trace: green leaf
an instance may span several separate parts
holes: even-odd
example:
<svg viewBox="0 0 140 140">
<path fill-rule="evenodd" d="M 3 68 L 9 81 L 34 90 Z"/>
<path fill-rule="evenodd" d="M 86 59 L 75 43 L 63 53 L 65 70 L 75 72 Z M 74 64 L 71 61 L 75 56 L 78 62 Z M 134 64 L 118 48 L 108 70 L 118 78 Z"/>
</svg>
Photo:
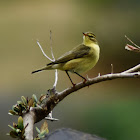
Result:
<svg viewBox="0 0 140 140">
<path fill-rule="evenodd" d="M 49 133 L 47 121 L 44 121 L 44 122 L 41 127 L 40 132 L 38 136 L 40 137 L 38 138 L 44 138 L 47 133 Z"/>
<path fill-rule="evenodd" d="M 17 115 L 17 113 L 15 111 L 11 110 L 10 109 L 8 114 L 11 115 Z"/>
<path fill-rule="evenodd" d="M 36 107 L 36 103 L 34 102 L 32 106 L 32 107 Z"/>
<path fill-rule="evenodd" d="M 22 95 L 21 99 L 23 103 L 23 104 L 27 105 L 27 101 L 25 97 L 23 96 Z"/>
<path fill-rule="evenodd" d="M 43 131 L 39 134 L 40 136 L 40 138 L 46 137 L 45 136 L 47 133 L 47 131 L 45 130 Z"/>
<path fill-rule="evenodd" d="M 35 94 L 33 94 L 32 97 L 33 101 L 37 103 L 38 101 L 38 100 Z"/>
<path fill-rule="evenodd" d="M 13 106 L 13 111 L 17 112 L 18 114 L 20 111 L 20 110 L 18 106 Z"/>
<path fill-rule="evenodd" d="M 39 135 L 40 133 L 40 132 L 39 128 L 36 127 L 36 130 Z"/>
<path fill-rule="evenodd" d="M 20 116 L 18 119 L 18 128 L 21 130 L 23 130 L 24 127 L 23 122 L 23 118 Z"/>
<path fill-rule="evenodd" d="M 12 127 L 14 126 L 8 125 L 14 132 L 16 132 L 16 128 Z"/>
<path fill-rule="evenodd" d="M 17 104 L 20 105 L 21 104 L 22 106 L 23 102 L 21 101 L 17 101 Z"/>
</svg>

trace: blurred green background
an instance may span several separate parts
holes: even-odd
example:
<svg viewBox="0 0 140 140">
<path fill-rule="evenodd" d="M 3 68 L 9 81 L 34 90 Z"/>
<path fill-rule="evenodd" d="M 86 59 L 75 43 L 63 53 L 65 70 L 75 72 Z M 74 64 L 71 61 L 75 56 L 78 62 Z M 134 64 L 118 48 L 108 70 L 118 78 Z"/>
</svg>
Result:
<svg viewBox="0 0 140 140">
<path fill-rule="evenodd" d="M 82 42 L 82 32 L 91 31 L 96 34 L 101 50 L 101 54 L 100 59 L 96 67 L 87 73 L 89 77 L 95 77 L 99 73 L 103 74 L 110 73 L 111 69 L 110 64 L 114 64 L 114 72 L 120 72 L 136 65 L 140 62 L 140 54 L 127 51 L 123 48 L 128 42 L 124 36 L 125 34 L 132 39 L 136 44 L 140 45 L 140 32 L 139 28 L 140 22 L 140 0 L 80 0 L 31 0 L 29 1 L 8 0 L 0 2 L 0 62 L 1 66 L 0 85 L 0 108 L 1 114 L 0 125 L 0 139 L 12 139 L 5 135 L 11 130 L 6 126 L 14 121 L 18 121 L 16 117 L 7 115 L 8 111 L 22 95 L 30 97 L 35 94 L 39 97 L 42 93 L 46 93 L 47 90 L 52 87 L 54 80 L 54 71 L 47 71 L 33 75 L 30 75 L 32 71 L 42 67 L 49 62 L 42 54 L 35 41 L 38 39 L 46 53 L 50 56 L 50 46 L 49 31 L 52 30 L 53 46 L 54 54 L 56 58 Z M 89 133 L 98 135 L 109 140 L 140 140 L 140 79 L 119 79 L 117 80 L 109 81 L 96 84 L 78 91 L 70 95 L 59 104 L 56 107 L 53 112 L 53 116 L 61 120 L 57 122 L 49 122 L 49 128 L 50 132 L 58 128 L 67 127 Z M 65 73 L 60 71 L 57 90 L 60 91 L 72 85 Z M 78 82 L 82 80 L 75 75 L 71 75 L 74 82 Z"/>
</svg>

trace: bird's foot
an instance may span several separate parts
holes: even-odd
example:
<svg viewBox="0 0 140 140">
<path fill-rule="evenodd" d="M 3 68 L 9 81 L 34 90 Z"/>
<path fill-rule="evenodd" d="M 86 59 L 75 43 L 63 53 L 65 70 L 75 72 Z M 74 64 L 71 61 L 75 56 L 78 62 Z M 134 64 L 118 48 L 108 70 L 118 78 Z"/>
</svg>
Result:
<svg viewBox="0 0 140 140">
<path fill-rule="evenodd" d="M 74 89 L 76 85 L 76 84 L 72 83 L 73 87 Z"/>
<path fill-rule="evenodd" d="M 89 80 L 85 79 L 84 79 L 83 83 L 86 84 L 86 82 Z M 88 87 L 89 89 L 89 84 Z"/>
<path fill-rule="evenodd" d="M 88 79 L 84 79 L 83 83 L 85 84 L 87 80 Z"/>
</svg>

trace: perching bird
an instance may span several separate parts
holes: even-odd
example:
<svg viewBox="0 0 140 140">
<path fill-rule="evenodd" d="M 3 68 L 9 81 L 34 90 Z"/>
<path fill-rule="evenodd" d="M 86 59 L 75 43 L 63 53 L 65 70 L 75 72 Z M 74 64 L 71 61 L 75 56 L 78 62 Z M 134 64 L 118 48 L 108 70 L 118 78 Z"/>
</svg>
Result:
<svg viewBox="0 0 140 140">
<path fill-rule="evenodd" d="M 53 62 L 49 63 L 45 67 L 38 70 L 32 72 L 32 74 L 38 72 L 45 70 L 47 70 L 58 69 L 66 72 L 70 80 L 73 85 L 74 87 L 75 85 L 69 75 L 68 72 L 71 72 L 76 74 L 85 80 L 83 81 L 86 82 L 86 78 L 85 78 L 79 74 L 85 72 L 86 72 L 93 68 L 96 64 L 97 63 L 99 58 L 100 50 L 98 43 L 96 39 L 96 36 L 91 32 L 86 32 L 84 33 L 83 34 L 83 43 L 72 49 L 71 51 L 67 52 L 63 55 L 57 59 Z"/>
</svg>

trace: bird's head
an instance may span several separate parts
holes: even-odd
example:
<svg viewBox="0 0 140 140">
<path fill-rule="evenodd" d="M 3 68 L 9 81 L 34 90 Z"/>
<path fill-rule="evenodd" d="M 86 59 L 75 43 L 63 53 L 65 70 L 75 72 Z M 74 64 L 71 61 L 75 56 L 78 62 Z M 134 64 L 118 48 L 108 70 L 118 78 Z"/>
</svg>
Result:
<svg viewBox="0 0 140 140">
<path fill-rule="evenodd" d="M 91 32 L 83 32 L 83 44 L 88 46 L 89 44 L 96 43 L 97 44 L 96 36 Z"/>
</svg>

